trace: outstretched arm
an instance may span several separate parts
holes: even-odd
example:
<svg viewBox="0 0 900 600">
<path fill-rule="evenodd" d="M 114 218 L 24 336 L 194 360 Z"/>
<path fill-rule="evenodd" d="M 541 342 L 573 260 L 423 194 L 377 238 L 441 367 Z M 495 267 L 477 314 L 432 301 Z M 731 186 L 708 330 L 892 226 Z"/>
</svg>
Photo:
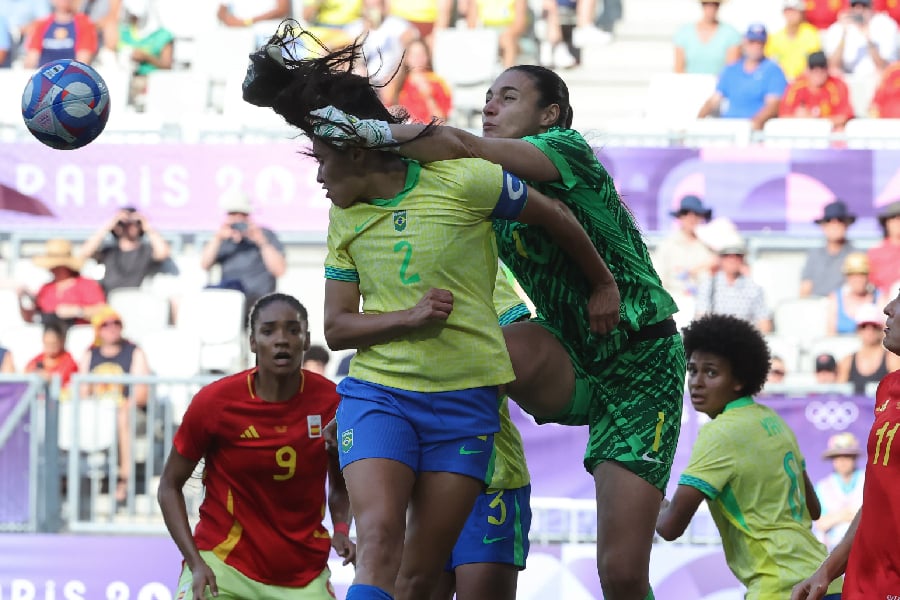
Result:
<svg viewBox="0 0 900 600">
<path fill-rule="evenodd" d="M 555 181 L 560 178 L 559 171 L 548 157 L 531 143 L 520 139 L 498 138 L 488 138 L 477 136 L 463 130 L 448 126 L 437 126 L 432 128 L 431 132 L 417 139 L 425 126 L 409 124 L 390 125 L 391 133 L 395 140 L 403 144 L 398 148 L 401 155 L 423 163 L 460 158 L 480 158 L 502 166 L 506 170 L 523 179 L 536 182 Z"/>
<path fill-rule="evenodd" d="M 668 541 L 675 540 L 683 534 L 703 500 L 706 498 L 702 492 L 696 488 L 686 485 L 679 485 L 671 502 L 663 498 L 661 509 L 657 519 L 656 532 L 664 539 Z"/>
</svg>

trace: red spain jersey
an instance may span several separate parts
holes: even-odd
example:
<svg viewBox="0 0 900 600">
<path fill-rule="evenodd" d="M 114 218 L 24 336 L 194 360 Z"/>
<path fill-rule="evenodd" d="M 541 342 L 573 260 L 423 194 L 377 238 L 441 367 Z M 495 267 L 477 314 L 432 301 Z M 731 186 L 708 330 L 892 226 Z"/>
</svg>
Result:
<svg viewBox="0 0 900 600">
<path fill-rule="evenodd" d="M 193 399 L 174 438 L 175 450 L 190 460 L 205 458 L 204 482 L 205 494 L 194 538 L 199 549 L 213 551 L 223 561 L 252 579 L 269 584 L 292 587 L 305 586 L 325 569 L 330 551 L 330 537 L 322 522 L 325 512 L 325 489 L 328 461 L 322 430 L 335 414 L 339 399 L 333 383 L 322 376 L 303 370 L 300 392 L 288 402 L 268 402 L 255 395 L 254 368 L 219 380 L 201 389 Z"/>
<path fill-rule="evenodd" d="M 874 95 L 872 102 L 872 107 L 877 113 L 879 118 L 900 118 L 900 64 L 894 63 L 885 70 L 882 76 L 881 81 Z"/>
<path fill-rule="evenodd" d="M 900 517 L 896 507 L 897 499 L 900 495 L 900 434 L 900 375 L 898 371 L 886 376 L 878 386 L 875 402 L 875 420 L 868 437 L 866 475 L 864 487 L 864 502 L 861 519 L 851 548 L 842 595 L 843 600 L 866 600 L 900 598 L 900 552 L 896 551 L 900 535 Z"/>
<path fill-rule="evenodd" d="M 811 85 L 807 74 L 804 73 L 791 83 L 782 98 L 778 116 L 785 117 L 794 116 L 798 108 L 804 108 L 809 111 L 811 117 L 820 118 L 828 118 L 834 116 L 845 116 L 849 119 L 853 114 L 849 99 L 849 91 L 847 85 L 840 79 L 829 75 L 823 86 L 818 88 Z"/>
</svg>

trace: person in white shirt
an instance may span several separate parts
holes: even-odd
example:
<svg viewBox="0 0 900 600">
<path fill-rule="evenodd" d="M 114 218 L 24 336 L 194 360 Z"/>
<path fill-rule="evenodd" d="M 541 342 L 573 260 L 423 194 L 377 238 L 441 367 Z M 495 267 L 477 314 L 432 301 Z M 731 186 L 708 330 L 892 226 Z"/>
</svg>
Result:
<svg viewBox="0 0 900 600">
<path fill-rule="evenodd" d="M 872 10 L 872 0 L 851 0 L 851 6 L 825 33 L 823 44 L 831 68 L 851 75 L 875 76 L 897 59 L 898 51 L 897 39 L 898 27 L 895 21 L 885 13 L 877 13 Z"/>
</svg>

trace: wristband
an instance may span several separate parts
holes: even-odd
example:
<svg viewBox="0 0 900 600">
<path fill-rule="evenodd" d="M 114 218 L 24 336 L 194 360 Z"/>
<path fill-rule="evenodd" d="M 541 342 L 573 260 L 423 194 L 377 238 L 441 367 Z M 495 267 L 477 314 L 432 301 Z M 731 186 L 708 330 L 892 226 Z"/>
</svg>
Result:
<svg viewBox="0 0 900 600">
<path fill-rule="evenodd" d="M 344 535 L 349 536 L 350 527 L 348 523 L 344 522 L 333 523 L 333 531 L 335 535 L 339 533 Z"/>
</svg>

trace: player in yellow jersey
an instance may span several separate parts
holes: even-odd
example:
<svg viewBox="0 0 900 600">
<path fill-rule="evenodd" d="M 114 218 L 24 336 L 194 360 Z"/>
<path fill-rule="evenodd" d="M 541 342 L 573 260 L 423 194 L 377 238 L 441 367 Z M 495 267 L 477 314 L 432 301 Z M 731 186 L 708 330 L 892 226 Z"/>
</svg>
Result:
<svg viewBox="0 0 900 600">
<path fill-rule="evenodd" d="M 789 598 L 792 588 L 825 559 L 827 549 L 811 532 L 811 521 L 819 517 L 820 507 L 795 436 L 786 423 L 772 409 L 756 403 L 752 396 L 762 390 L 769 368 L 770 354 L 762 334 L 749 322 L 727 315 L 706 315 L 684 329 L 684 344 L 688 359 L 689 392 L 694 408 L 713 419 L 702 427 L 671 502 L 664 501 L 657 522 L 657 532 L 667 541 L 681 536 L 701 503 L 705 500 L 720 532 L 728 565 L 747 590 L 746 600 L 783 600 Z M 827 600 L 840 599 L 841 580 L 829 586 Z"/>
<path fill-rule="evenodd" d="M 452 552 L 445 573 L 432 596 L 432 600 L 451 600 L 455 591 L 456 600 L 515 600 L 519 571 L 525 568 L 529 547 L 529 534 L 532 515 L 530 505 L 531 486 L 521 435 L 510 419 L 508 400 L 504 396 L 500 406 L 500 430 L 494 437 L 494 468 L 487 489 L 478 497 Z M 494 306 L 501 326 L 530 318 L 530 310 L 514 289 L 512 277 L 504 267 L 498 271 L 493 297 Z"/>
<path fill-rule="evenodd" d="M 270 47 L 252 55 L 244 90 L 244 99 L 273 109 L 312 139 L 312 156 L 320 163 L 317 177 L 331 199 L 326 276 L 325 335 L 332 349 L 359 348 L 339 389 L 342 398 L 337 417 L 340 460 L 358 527 L 357 574 L 346 598 L 420 600 L 428 597 L 489 473 L 494 435 L 499 429 L 498 387 L 513 380 L 512 369 L 492 301 L 498 261 L 491 220 L 508 219 L 540 226 L 580 266 L 589 295 L 586 312 L 595 328 L 607 330 L 618 320 L 618 296 L 611 273 L 570 211 L 491 163 L 478 159 L 438 162 L 425 166 L 395 154 L 345 144 L 340 124 L 310 114 L 335 102 L 341 109 L 366 118 L 396 122 L 403 119 L 386 111 L 367 79 L 349 71 L 360 50 L 358 46 L 298 61 L 282 55 L 286 41 L 274 36 Z"/>
</svg>

